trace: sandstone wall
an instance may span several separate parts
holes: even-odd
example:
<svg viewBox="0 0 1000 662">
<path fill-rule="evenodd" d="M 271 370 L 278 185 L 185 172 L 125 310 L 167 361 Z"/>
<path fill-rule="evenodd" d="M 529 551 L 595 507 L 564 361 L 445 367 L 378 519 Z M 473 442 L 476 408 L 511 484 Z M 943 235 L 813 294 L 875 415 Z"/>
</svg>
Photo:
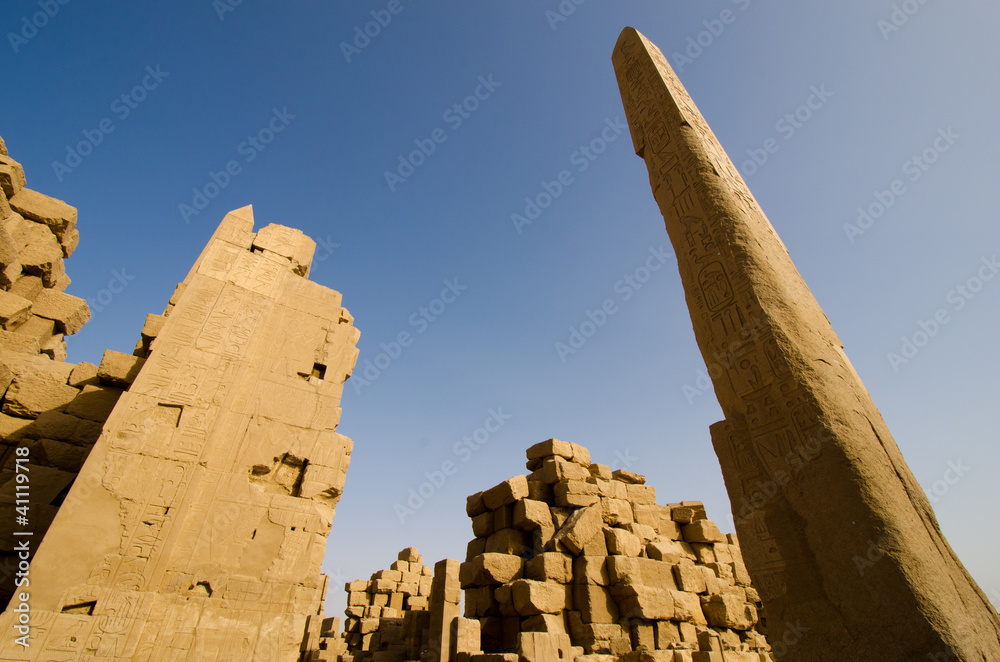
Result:
<svg viewBox="0 0 1000 662">
<path fill-rule="evenodd" d="M 134 356 L 106 352 L 97 380 L 129 387 L 120 397 L 31 563 L 31 648 L 17 644 L 12 610 L 0 615 L 0 660 L 70 659 L 299 660 L 309 626 L 320 621 L 327 580 L 319 571 L 335 507 L 343 489 L 352 442 L 336 432 L 342 386 L 356 362 L 358 333 L 338 293 L 306 280 L 315 243 L 296 230 L 271 224 L 254 233 L 250 207 L 228 214 L 161 316 L 149 316 Z"/>
</svg>

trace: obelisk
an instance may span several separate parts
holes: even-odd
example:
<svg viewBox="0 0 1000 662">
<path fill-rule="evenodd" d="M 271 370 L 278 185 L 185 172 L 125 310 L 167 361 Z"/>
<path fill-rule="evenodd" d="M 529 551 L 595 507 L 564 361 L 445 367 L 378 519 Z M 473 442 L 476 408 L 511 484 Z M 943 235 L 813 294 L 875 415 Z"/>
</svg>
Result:
<svg viewBox="0 0 1000 662">
<path fill-rule="evenodd" d="M 623 30 L 612 57 L 636 153 L 646 161 L 653 191 L 673 246 L 700 350 L 705 360 L 726 419 L 711 426 L 712 440 L 723 472 L 745 561 L 763 600 L 770 640 L 783 661 L 835 661 L 1000 660 L 1000 618 L 943 537 L 926 496 L 913 476 L 824 313 L 793 264 L 787 250 L 661 52 L 633 28 Z"/>
</svg>

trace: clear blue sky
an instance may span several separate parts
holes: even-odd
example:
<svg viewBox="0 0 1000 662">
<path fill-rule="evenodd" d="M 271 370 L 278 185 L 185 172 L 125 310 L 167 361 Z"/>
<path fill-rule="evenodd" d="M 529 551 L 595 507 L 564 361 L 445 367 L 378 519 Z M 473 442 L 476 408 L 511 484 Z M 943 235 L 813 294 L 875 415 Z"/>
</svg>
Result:
<svg viewBox="0 0 1000 662">
<path fill-rule="evenodd" d="M 661 47 L 752 189 L 835 328 L 918 479 L 929 492 L 946 535 L 985 590 L 1000 596 L 999 536 L 989 509 L 1000 501 L 996 415 L 1000 282 L 986 264 L 1000 252 L 996 170 L 1000 6 L 984 2 L 905 2 L 894 17 L 893 1 L 816 3 L 715 0 L 699 3 L 585 1 L 557 22 L 559 3 L 377 2 L 368 3 L 190 2 L 66 2 L 37 31 L 24 27 L 45 1 L 6 1 L 0 134 L 26 170 L 29 186 L 78 206 L 81 244 L 67 264 L 72 293 L 93 301 L 93 320 L 69 342 L 70 361 L 98 361 L 105 347 L 130 353 L 147 312 L 159 313 L 226 210 L 253 203 L 257 222 L 291 225 L 328 244 L 311 277 L 341 292 L 362 333 L 358 377 L 369 361 L 386 366 L 369 385 L 347 382 L 340 428 L 356 445 L 323 567 L 333 578 L 329 611 L 342 612 L 341 583 L 387 566 L 402 547 L 417 545 L 429 561 L 463 557 L 472 532 L 464 510 L 465 496 L 524 471 L 524 448 L 551 436 L 587 445 L 596 461 L 645 472 L 663 502 L 700 498 L 724 529 L 733 530 L 728 501 L 707 428 L 722 415 L 705 383 L 675 263 L 642 163 L 615 125 L 624 117 L 609 57 L 621 27 L 633 25 Z M 614 311 L 574 354 L 556 350 L 609 298 Z M 402 523 L 395 507 L 450 461 L 454 469 Z M 510 219 L 546 191 L 555 197 L 530 224 Z M 644 283 L 628 282 L 661 246 L 667 251 Z M 478 448 L 455 446 L 500 413 Z M 411 342 L 390 360 L 378 354 L 405 332 Z M 355 34 L 378 17 L 385 23 L 367 43 Z M 101 137 L 78 161 L 66 150 Z M 878 207 L 857 233 L 858 207 Z M 119 294 L 101 293 L 119 275 L 128 283 Z M 904 335 L 922 345 L 902 353 Z M 947 322 L 927 325 L 943 309 Z"/>
</svg>

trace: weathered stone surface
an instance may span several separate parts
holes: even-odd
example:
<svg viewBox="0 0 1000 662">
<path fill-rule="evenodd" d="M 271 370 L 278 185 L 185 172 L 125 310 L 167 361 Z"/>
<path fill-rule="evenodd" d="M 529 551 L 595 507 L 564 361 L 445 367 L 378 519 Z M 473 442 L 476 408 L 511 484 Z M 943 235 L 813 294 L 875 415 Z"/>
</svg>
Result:
<svg viewBox="0 0 1000 662">
<path fill-rule="evenodd" d="M 18 193 L 9 199 L 10 206 L 25 218 L 47 225 L 60 241 L 64 234 L 75 229 L 77 218 L 77 209 L 64 202 L 27 188 L 21 188 Z"/>
<path fill-rule="evenodd" d="M 65 384 L 54 381 L 46 376 L 31 374 L 16 375 L 4 398 L 3 413 L 14 416 L 19 416 L 27 418 L 37 418 L 42 412 L 62 409 L 78 395 L 77 390 Z"/>
<path fill-rule="evenodd" d="M 27 319 L 31 313 L 31 301 L 6 291 L 0 290 L 0 322 L 4 329 L 12 329 Z"/>
<path fill-rule="evenodd" d="M 683 526 L 681 530 L 684 540 L 689 543 L 708 543 L 725 542 L 726 538 L 714 523 L 708 520 L 696 520 L 690 524 Z"/>
<path fill-rule="evenodd" d="M 31 301 L 32 301 L 44 290 L 44 285 L 41 279 L 36 276 L 24 275 L 19 278 L 11 286 L 8 291 Z"/>
<path fill-rule="evenodd" d="M 4 154 L 0 156 L 0 187 L 8 201 L 17 194 L 26 183 L 24 172 L 22 165 L 8 156 Z"/>
<path fill-rule="evenodd" d="M 65 276 L 63 260 L 63 250 L 57 239 L 47 226 L 29 221 L 26 226 L 27 245 L 18 255 L 18 259 L 25 273 L 40 277 L 46 287 L 52 287 Z"/>
<path fill-rule="evenodd" d="M 507 554 L 491 553 L 483 553 L 466 562 L 461 564 L 460 577 L 462 588 L 506 583 L 522 575 L 523 561 L 521 557 Z"/>
<path fill-rule="evenodd" d="M 602 533 L 603 525 L 600 506 L 590 506 L 575 511 L 555 535 L 553 542 L 563 545 L 575 555 L 581 554 L 584 550 L 585 543 Z"/>
<path fill-rule="evenodd" d="M 483 500 L 486 507 L 490 510 L 495 510 L 506 505 L 514 504 L 517 500 L 527 498 L 528 494 L 527 476 L 518 476 L 507 480 L 490 489 L 483 492 Z"/>
<path fill-rule="evenodd" d="M 573 558 L 558 552 L 547 552 L 539 554 L 525 563 L 524 574 L 527 579 L 542 581 L 548 581 L 560 584 L 570 583 L 573 579 Z"/>
<path fill-rule="evenodd" d="M 566 607 L 566 589 L 560 585 L 547 582 L 524 579 L 519 579 L 511 583 L 511 588 L 514 607 L 519 616 L 530 616 L 542 613 L 548 613 L 553 614 L 562 612 Z"/>
<path fill-rule="evenodd" d="M 623 529 L 617 528 L 605 528 L 604 531 L 608 552 L 613 555 L 619 555 L 633 557 L 638 557 L 643 547 L 639 537 L 632 533 Z"/>
<path fill-rule="evenodd" d="M 97 375 L 102 384 L 126 389 L 135 380 L 146 361 L 144 358 L 134 356 L 111 350 L 105 350 L 98 368 Z"/>
<path fill-rule="evenodd" d="M 96 385 L 99 383 L 97 366 L 88 362 L 79 362 L 72 370 L 68 378 L 68 384 L 76 388 L 82 388 L 87 385 Z"/>
<path fill-rule="evenodd" d="M 41 317 L 53 320 L 59 332 L 70 336 L 80 330 L 90 317 L 90 311 L 87 303 L 84 299 L 49 289 L 45 289 L 39 293 L 32 303 L 32 313 Z"/>
<path fill-rule="evenodd" d="M 21 659 L 81 658 L 136 659 L 174 654 L 208 660 L 253 655 L 274 660 L 302 659 L 300 648 L 319 626 L 326 581 L 319 568 L 351 451 L 351 441 L 335 432 L 343 383 L 353 368 L 355 332 L 337 294 L 303 279 L 290 258 L 274 259 L 280 242 L 263 251 L 251 251 L 252 219 L 248 208 L 228 215 L 196 262 L 156 338 L 156 350 L 146 360 L 110 351 L 99 366 L 49 368 L 57 362 L 3 352 L 2 361 L 15 375 L 4 406 L 28 414 L 50 407 L 25 427 L 6 426 L 33 450 L 33 459 L 55 466 L 32 465 L 32 498 L 45 500 L 31 510 L 42 523 L 57 512 L 31 563 L 31 618 L 51 625 L 52 638 L 39 638 Z M 400 615 L 409 604 L 426 607 L 432 579 L 407 557 L 406 583 L 393 583 L 378 616 Z M 0 614 L 0 658 L 13 651 L 14 612 Z M 53 290 L 61 283 L 61 252 L 49 273 L 34 273 Z M 54 242 L 50 228 L 28 221 L 26 254 L 43 231 Z M 45 403 L 25 404 L 34 380 L 45 384 Z M 428 625 L 410 618 L 403 630 L 420 634 Z M 408 639 L 406 651 L 418 659 L 421 642 Z M 70 397 L 72 414 L 51 410 Z M 0 540 L 0 556 L 7 559 L 12 548 Z M 74 470 L 89 449 L 90 455 L 77 476 Z M 0 512 L 7 522 L 13 518 L 3 501 Z M 111 411 L 101 436 L 101 418 Z M 124 394 L 106 384 L 130 389 Z"/>
<path fill-rule="evenodd" d="M 805 631 L 786 655 L 787 660 L 843 660 L 859 656 L 887 661 L 923 659 L 946 649 L 958 660 L 1000 659 L 1000 617 L 947 544 L 926 498 L 826 318 L 791 261 L 786 249 L 660 51 L 632 28 L 625 29 L 616 43 L 613 60 L 636 153 L 646 160 L 653 192 L 675 251 L 699 347 L 710 370 L 725 420 L 710 429 L 725 478 L 746 563 L 769 614 L 801 617 Z M 852 559 L 867 554 L 873 540 L 884 557 L 861 576 Z M 758 484 L 774 485 L 775 495 L 757 508 L 745 508 Z M 768 618 L 769 635 L 780 641 L 791 619 Z M 809 460 L 791 472 L 785 458 L 798 451 Z M 717 361 L 738 347 L 739 361 Z"/>
</svg>

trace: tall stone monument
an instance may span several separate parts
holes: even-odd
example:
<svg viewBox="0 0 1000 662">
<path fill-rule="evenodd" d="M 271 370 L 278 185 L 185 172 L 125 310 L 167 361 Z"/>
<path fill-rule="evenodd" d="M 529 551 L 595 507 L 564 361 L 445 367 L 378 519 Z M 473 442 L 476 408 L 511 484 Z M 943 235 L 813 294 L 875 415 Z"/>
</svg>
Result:
<svg viewBox="0 0 1000 662">
<path fill-rule="evenodd" d="M 117 354 L 128 368 L 127 391 L 122 393 L 53 521 L 30 564 L 29 581 L 17 588 L 12 606 L 0 616 L 0 660 L 298 660 L 308 619 L 321 617 L 327 578 L 319 572 L 336 505 L 343 488 L 353 442 L 337 432 L 343 383 L 356 364 L 358 332 L 338 293 L 306 279 L 316 243 L 297 230 L 271 224 L 254 233 L 252 210 L 248 207 L 228 213 L 183 283 L 178 286 L 163 316 L 149 316 L 135 357 Z"/>
<path fill-rule="evenodd" d="M 790 259 L 788 252 L 660 51 L 633 28 L 623 30 L 612 57 L 636 153 L 646 161 L 652 188 L 674 248 L 697 340 L 726 419 L 711 426 L 712 440 L 723 472 L 746 565 L 762 596 L 771 643 L 782 642 L 788 661 L 832 661 L 1000 660 L 1000 618 L 943 537 L 930 505 L 825 316 Z"/>
</svg>

